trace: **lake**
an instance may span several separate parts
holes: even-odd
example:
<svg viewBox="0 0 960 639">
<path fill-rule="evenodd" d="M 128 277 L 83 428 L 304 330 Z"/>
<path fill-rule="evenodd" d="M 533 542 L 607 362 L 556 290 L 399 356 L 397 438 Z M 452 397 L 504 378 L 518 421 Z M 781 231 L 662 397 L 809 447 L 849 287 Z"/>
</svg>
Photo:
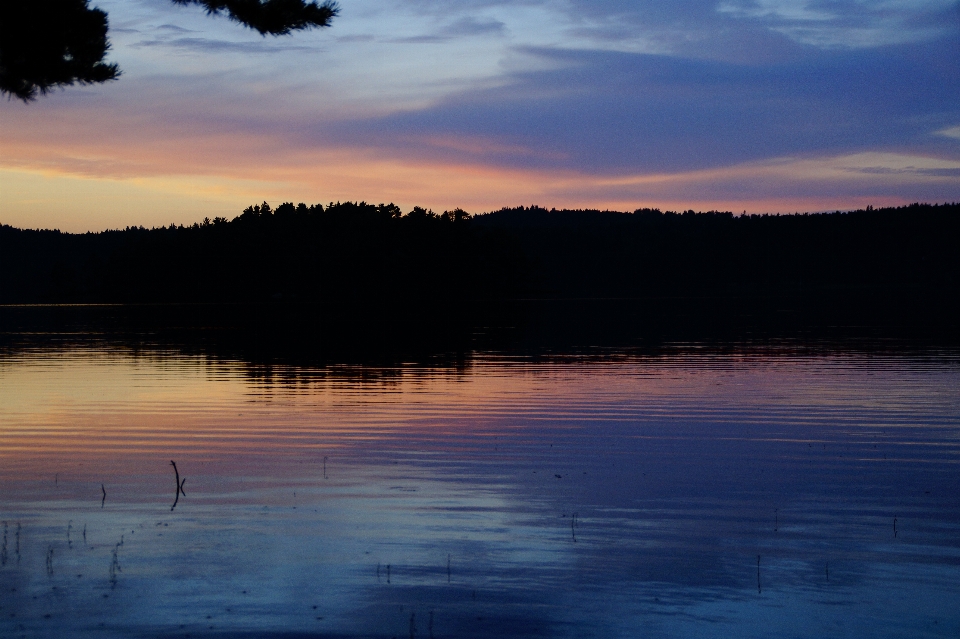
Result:
<svg viewBox="0 0 960 639">
<path fill-rule="evenodd" d="M 501 343 L 475 332 L 468 347 L 413 354 L 401 349 L 386 361 L 335 356 L 305 361 L 237 348 L 206 334 L 191 341 L 147 331 L 137 335 L 98 330 L 89 318 L 53 327 L 8 320 L 0 350 L 0 635 L 6 637 L 960 637 L 960 352 L 954 344 L 866 337 L 838 342 L 807 335 L 659 340 L 654 344 L 600 339 L 535 348 L 525 338 Z"/>
</svg>

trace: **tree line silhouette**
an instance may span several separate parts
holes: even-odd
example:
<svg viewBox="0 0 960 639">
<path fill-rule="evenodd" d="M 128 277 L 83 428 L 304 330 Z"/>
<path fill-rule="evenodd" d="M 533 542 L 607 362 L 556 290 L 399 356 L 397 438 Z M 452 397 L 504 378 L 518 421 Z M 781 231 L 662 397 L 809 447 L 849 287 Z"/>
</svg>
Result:
<svg viewBox="0 0 960 639">
<path fill-rule="evenodd" d="M 956 310 L 960 296 L 960 204 L 925 205 L 820 214 L 735 216 L 728 212 L 668 212 L 641 208 L 632 213 L 518 207 L 472 216 L 459 208 L 439 214 L 417 207 L 405 214 L 395 205 L 358 202 L 269 206 L 266 202 L 249 207 L 232 220 L 217 218 L 190 226 L 142 227 L 82 234 L 0 227 L 0 303 L 330 302 L 340 304 L 386 303 L 423 304 L 470 300 L 617 298 L 718 298 L 747 300 L 775 296 L 822 301 L 883 296 L 901 300 L 934 300 Z"/>
<path fill-rule="evenodd" d="M 405 215 L 394 204 L 332 203 L 326 206 L 285 203 L 273 210 L 267 203 L 249 207 L 231 221 L 219 217 L 189 226 L 171 226 L 151 229 L 132 227 L 120 230 L 81 234 L 0 228 L 0 302 L 171 302 L 290 301 L 453 298 L 467 296 L 496 297 L 517 290 L 511 283 L 523 266 L 517 261 L 522 253 L 502 231 L 469 227 L 469 215 L 460 209 L 439 214 L 417 207 Z"/>
</svg>

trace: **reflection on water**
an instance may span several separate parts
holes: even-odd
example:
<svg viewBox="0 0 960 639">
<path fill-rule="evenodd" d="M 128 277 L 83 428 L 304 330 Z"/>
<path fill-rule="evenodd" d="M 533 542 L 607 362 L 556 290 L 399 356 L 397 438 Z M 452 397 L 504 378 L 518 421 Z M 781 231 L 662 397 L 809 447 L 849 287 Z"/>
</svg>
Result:
<svg viewBox="0 0 960 639">
<path fill-rule="evenodd" d="M 146 351 L 97 340 L 42 341 L 0 353 L 0 636 L 266 636 L 270 635 L 419 637 L 960 636 L 960 360 L 954 351 L 901 354 L 894 349 L 848 352 L 687 344 L 650 353 L 626 349 L 534 357 L 500 352 L 475 354 L 465 365 L 397 364 L 379 367 L 261 367 L 248 361 L 158 348 Z M 172 459 L 185 482 L 178 498 Z"/>
</svg>

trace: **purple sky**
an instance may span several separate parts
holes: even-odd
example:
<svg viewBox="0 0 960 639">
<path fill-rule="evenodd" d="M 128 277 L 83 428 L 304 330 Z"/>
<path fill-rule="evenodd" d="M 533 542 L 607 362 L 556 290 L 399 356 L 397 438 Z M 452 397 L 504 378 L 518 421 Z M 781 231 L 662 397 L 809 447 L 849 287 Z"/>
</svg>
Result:
<svg viewBox="0 0 960 639">
<path fill-rule="evenodd" d="M 79 230 L 190 222 L 217 215 L 232 217 L 252 202 L 363 200 L 479 212 L 520 204 L 562 207 L 712 209 L 795 212 L 925 201 L 960 201 L 960 2 L 940 0 L 569 1 L 489 2 L 345 0 L 332 28 L 268 39 L 226 20 L 161 0 L 92 1 L 110 14 L 112 60 L 125 71 L 118 83 L 64 90 L 29 104 L 0 102 L 0 223 Z"/>
</svg>

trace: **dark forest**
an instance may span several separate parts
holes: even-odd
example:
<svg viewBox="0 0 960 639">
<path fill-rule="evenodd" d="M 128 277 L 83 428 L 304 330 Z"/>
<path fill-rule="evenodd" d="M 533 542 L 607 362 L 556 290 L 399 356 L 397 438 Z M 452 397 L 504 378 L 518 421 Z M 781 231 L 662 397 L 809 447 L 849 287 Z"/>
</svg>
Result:
<svg viewBox="0 0 960 639">
<path fill-rule="evenodd" d="M 82 234 L 0 227 L 0 303 L 399 302 L 407 303 L 476 300 L 616 298 L 704 298 L 747 299 L 771 297 L 825 301 L 859 296 L 897 300 L 935 300 L 954 309 L 960 296 L 960 204 L 924 205 L 818 214 L 735 216 L 729 212 L 677 213 L 644 208 L 631 213 L 518 207 L 472 216 L 459 209 L 438 214 L 417 207 L 405 215 L 396 205 L 349 203 L 250 206 L 233 220 L 219 218 L 192 225 L 146 229 L 141 227 Z"/>
</svg>

